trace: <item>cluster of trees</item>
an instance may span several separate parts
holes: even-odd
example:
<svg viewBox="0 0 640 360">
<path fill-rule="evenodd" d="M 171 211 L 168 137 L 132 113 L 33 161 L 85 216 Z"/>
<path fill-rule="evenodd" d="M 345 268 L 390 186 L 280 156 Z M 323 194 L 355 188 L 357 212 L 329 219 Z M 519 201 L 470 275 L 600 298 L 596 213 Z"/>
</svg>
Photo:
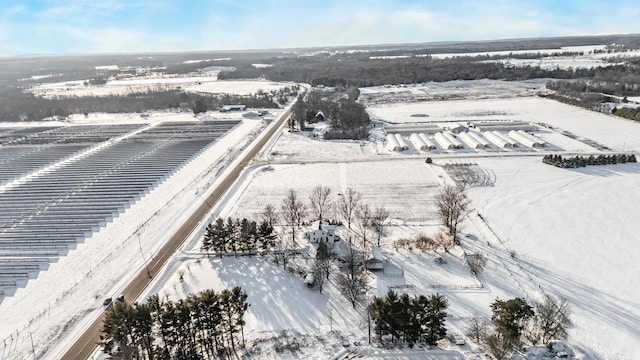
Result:
<svg viewBox="0 0 640 360">
<path fill-rule="evenodd" d="M 259 224 L 255 221 L 246 220 L 246 218 L 233 220 L 230 216 L 226 221 L 222 218 L 218 218 L 212 223 L 207 226 L 201 248 L 208 253 L 212 251 L 222 257 L 225 253 L 233 252 L 236 257 L 240 253 L 247 253 L 251 255 L 259 250 L 270 250 L 276 245 L 276 236 L 272 224 L 264 221 Z"/>
<path fill-rule="evenodd" d="M 458 243 L 457 234 L 459 226 L 463 218 L 468 214 L 470 202 L 463 189 L 455 185 L 445 185 L 435 197 L 434 201 L 436 206 L 438 219 L 445 229 L 447 234 L 452 238 L 455 243 Z"/>
<path fill-rule="evenodd" d="M 479 317 L 472 318 L 467 327 L 467 335 L 476 342 L 485 344 L 492 355 L 498 360 L 507 358 L 514 350 L 518 349 L 523 345 L 532 345 L 547 344 L 552 340 L 566 339 L 569 330 L 573 325 L 570 318 L 571 312 L 570 306 L 565 299 L 557 299 L 545 293 L 542 300 L 531 305 L 525 300 L 519 297 L 507 300 L 496 299 L 491 305 L 492 315 L 490 319 Z"/>
<path fill-rule="evenodd" d="M 594 77 L 594 69 L 543 69 L 533 66 L 513 67 L 497 62 L 481 62 L 474 58 L 462 57 L 437 59 L 426 56 L 404 58 L 370 59 L 371 53 L 363 54 L 338 54 L 331 56 L 320 55 L 306 58 L 302 60 L 298 58 L 285 58 L 274 61 L 272 67 L 257 69 L 249 65 L 236 67 L 234 71 L 224 71 L 220 73 L 220 78 L 231 79 L 264 77 L 274 81 L 294 81 L 326 86 L 361 87 L 389 84 L 436 82 L 459 80 L 495 79 L 504 80 L 522 80 L 540 78 L 572 79 Z"/>
<path fill-rule="evenodd" d="M 312 90 L 304 99 L 300 97 L 294 105 L 291 119 L 289 125 L 291 129 L 304 129 L 307 123 L 312 123 L 318 120 L 317 115 L 319 111 L 324 115 L 324 120 L 329 121 L 330 127 L 325 134 L 325 139 L 365 139 L 368 135 L 368 126 L 370 122 L 369 116 L 365 109 L 364 105 L 356 102 L 360 91 L 356 87 L 351 87 L 346 90 L 346 98 L 342 96 L 344 92 L 330 93 L 324 91 Z"/>
<path fill-rule="evenodd" d="M 612 112 L 614 115 L 622 117 L 630 120 L 639 121 L 640 123 L 640 107 L 636 108 L 626 107 L 616 107 Z"/>
<path fill-rule="evenodd" d="M 394 343 L 399 342 L 414 343 L 423 340 L 430 345 L 436 345 L 437 341 L 446 336 L 445 319 L 447 315 L 448 301 L 442 294 L 434 294 L 428 297 L 422 295 L 411 297 L 406 294 L 398 295 L 390 290 L 384 298 L 374 297 L 370 310 L 372 319 L 375 324 L 375 328 L 381 340 L 385 336 L 389 335 Z"/>
<path fill-rule="evenodd" d="M 611 154 L 605 155 L 601 154 L 596 156 L 592 155 L 587 157 L 583 156 L 577 156 L 564 158 L 560 155 L 545 155 L 543 158 L 543 163 L 562 168 L 572 168 L 585 167 L 588 165 L 606 165 L 631 162 L 632 163 L 636 163 L 636 158 L 634 154 Z"/>
<path fill-rule="evenodd" d="M 101 112 L 111 113 L 132 112 L 142 112 L 152 110 L 178 109 L 184 111 L 195 110 L 196 104 L 200 104 L 200 113 L 209 109 L 217 109 L 226 104 L 244 104 L 249 107 L 264 108 L 277 108 L 281 98 L 286 96 L 282 94 L 256 95 L 245 96 L 233 95 L 211 95 L 185 92 L 178 90 L 158 91 L 151 90 L 125 95 L 114 95 L 95 97 L 71 97 L 49 98 L 36 97 L 32 94 L 19 92 L 4 93 L 0 92 L 0 96 L 6 95 L 6 100 L 0 108 L 0 117 L 6 121 L 35 121 L 54 116 L 67 116 L 71 114 Z"/>
<path fill-rule="evenodd" d="M 204 359 L 227 358 L 227 353 L 235 353 L 238 342 L 237 335 L 241 333 L 244 344 L 243 327 L 245 323 L 243 319 L 248 308 L 247 295 L 239 286 L 230 290 L 226 289 L 221 292 L 206 290 L 179 301 L 161 300 L 157 295 L 153 296 L 145 303 L 132 305 L 123 301 L 114 303 L 105 313 L 102 333 L 99 344 L 103 347 L 103 351 L 117 359 Z"/>
<path fill-rule="evenodd" d="M 273 224 L 279 221 L 288 229 L 291 241 L 291 246 L 295 248 L 295 239 L 297 233 L 305 222 L 317 220 L 321 222 L 327 220 L 332 223 L 346 223 L 349 230 L 353 229 L 362 241 L 364 249 L 370 241 L 375 241 L 378 247 L 388 223 L 389 214 L 384 206 L 374 208 L 364 201 L 361 194 L 352 188 L 347 188 L 344 194 L 338 194 L 338 199 L 334 199 L 330 188 L 319 184 L 312 191 L 307 202 L 300 198 L 295 190 L 289 189 L 286 196 L 281 203 L 278 210 L 271 205 L 267 205 L 261 214 L 263 222 Z"/>
</svg>

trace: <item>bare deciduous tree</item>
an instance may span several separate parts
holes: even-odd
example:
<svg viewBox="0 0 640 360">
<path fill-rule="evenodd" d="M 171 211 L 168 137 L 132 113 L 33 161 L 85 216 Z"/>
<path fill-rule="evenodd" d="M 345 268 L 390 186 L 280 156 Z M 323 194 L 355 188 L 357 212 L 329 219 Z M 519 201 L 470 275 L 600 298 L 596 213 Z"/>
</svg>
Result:
<svg viewBox="0 0 640 360">
<path fill-rule="evenodd" d="M 435 235 L 434 239 L 435 243 L 436 244 L 441 247 L 442 247 L 445 252 L 448 252 L 455 244 L 453 237 L 449 234 L 444 232 L 439 232 Z"/>
<path fill-rule="evenodd" d="M 295 250 L 295 241 L 296 227 L 299 227 L 307 207 L 298 198 L 297 194 L 294 189 L 290 189 L 287 194 L 286 198 L 282 200 L 280 208 L 280 214 L 283 221 L 290 229 L 291 237 L 291 247 Z"/>
<path fill-rule="evenodd" d="M 470 338 L 477 343 L 479 343 L 485 339 L 489 332 L 490 326 L 490 322 L 489 318 L 476 315 L 470 319 L 468 324 L 466 328 L 466 335 Z"/>
<path fill-rule="evenodd" d="M 435 197 L 435 201 L 438 217 L 441 223 L 448 231 L 453 238 L 454 241 L 457 241 L 457 233 L 459 225 L 462 220 L 467 213 L 470 203 L 463 190 L 453 185 L 445 185 Z"/>
<path fill-rule="evenodd" d="M 481 273 L 486 265 L 487 259 L 482 253 L 476 252 L 467 255 L 466 260 L 470 270 L 473 275 L 477 276 Z"/>
<path fill-rule="evenodd" d="M 337 279 L 337 285 L 342 293 L 352 304 L 354 308 L 356 304 L 361 297 L 365 290 L 367 285 L 364 269 L 363 255 L 351 246 L 350 246 L 346 255 L 346 261 Z"/>
<path fill-rule="evenodd" d="M 267 204 L 264 208 L 261 214 L 261 220 L 266 223 L 270 226 L 273 226 L 276 221 L 277 221 L 278 215 L 275 209 L 271 204 Z"/>
<path fill-rule="evenodd" d="M 332 203 L 330 195 L 331 195 L 331 189 L 325 186 L 319 185 L 313 189 L 309 199 L 310 204 L 310 208 L 314 218 L 318 219 L 321 224 L 322 221 L 329 211 L 331 207 Z"/>
<path fill-rule="evenodd" d="M 497 331 L 493 331 L 486 335 L 485 339 L 485 343 L 488 348 L 490 353 L 495 359 L 500 360 L 506 359 L 508 354 L 510 353 L 513 348 L 512 342 Z"/>
<path fill-rule="evenodd" d="M 568 335 L 568 331 L 573 325 L 570 318 L 571 310 L 567 300 L 563 298 L 557 299 L 548 294 L 544 294 L 542 301 L 534 303 L 534 315 L 532 319 L 532 329 L 531 334 L 527 334 L 527 338 L 533 343 L 545 344 L 554 339 L 566 339 Z"/>
<path fill-rule="evenodd" d="M 371 219 L 371 223 L 377 238 L 377 246 L 380 247 L 380 242 L 381 238 L 384 234 L 387 223 L 389 216 L 388 211 L 382 206 L 376 208 Z"/>
<path fill-rule="evenodd" d="M 359 230 L 362 240 L 362 247 L 366 252 L 367 245 L 367 241 L 368 233 L 370 232 L 371 220 L 373 214 L 371 209 L 367 203 L 361 203 L 356 212 L 357 217 L 358 221 L 357 223 L 358 227 L 358 232 Z"/>
<path fill-rule="evenodd" d="M 347 188 L 345 192 L 341 198 L 338 205 L 338 210 L 340 214 L 348 224 L 348 228 L 351 229 L 351 224 L 354 219 L 356 215 L 357 210 L 361 200 L 361 194 L 355 190 L 351 188 Z"/>
</svg>

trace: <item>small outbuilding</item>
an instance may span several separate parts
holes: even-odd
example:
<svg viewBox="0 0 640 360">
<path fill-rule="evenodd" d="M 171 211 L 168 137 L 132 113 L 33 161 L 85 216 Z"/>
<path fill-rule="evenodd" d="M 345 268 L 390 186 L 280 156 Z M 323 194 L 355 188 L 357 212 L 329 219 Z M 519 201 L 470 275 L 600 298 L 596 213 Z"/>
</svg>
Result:
<svg viewBox="0 0 640 360">
<path fill-rule="evenodd" d="M 220 110 L 220 112 L 239 111 L 245 111 L 246 109 L 246 105 L 223 105 L 223 106 Z"/>
</svg>

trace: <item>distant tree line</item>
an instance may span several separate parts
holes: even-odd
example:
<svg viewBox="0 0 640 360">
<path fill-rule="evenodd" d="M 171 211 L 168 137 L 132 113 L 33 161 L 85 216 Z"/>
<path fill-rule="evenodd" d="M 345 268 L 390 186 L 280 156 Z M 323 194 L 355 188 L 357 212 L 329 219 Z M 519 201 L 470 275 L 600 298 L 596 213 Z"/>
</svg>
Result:
<svg viewBox="0 0 640 360">
<path fill-rule="evenodd" d="M 629 163 L 636 163 L 636 158 L 634 154 L 609 154 L 605 155 L 601 154 L 596 156 L 592 155 L 587 157 L 583 156 L 566 157 L 564 158 L 560 155 L 545 155 L 543 158 L 543 163 L 563 168 L 572 168 L 585 167 L 589 165 L 606 165 L 631 162 Z"/>
<path fill-rule="evenodd" d="M 411 297 L 407 294 L 398 295 L 390 290 L 384 298 L 374 297 L 371 307 L 371 317 L 375 324 L 375 329 L 381 340 L 386 336 L 390 336 L 392 343 L 414 343 L 424 341 L 430 345 L 436 345 L 437 341 L 445 337 L 446 333 L 445 320 L 447 315 L 448 301 L 442 294 L 434 294 L 428 297 L 422 295 Z"/>
<path fill-rule="evenodd" d="M 622 117 L 630 120 L 639 121 L 640 123 L 640 107 L 636 108 L 628 107 L 615 107 L 612 112 L 614 115 Z"/>
<path fill-rule="evenodd" d="M 62 97 L 53 99 L 38 97 L 25 93 L 5 93 L 3 104 L 0 108 L 0 120 L 5 121 L 36 121 L 55 116 L 65 117 L 71 114 L 76 114 L 100 112 L 111 113 L 131 113 L 155 110 L 165 110 L 176 109 L 184 111 L 191 111 L 198 101 L 203 104 L 205 111 L 217 109 L 226 104 L 241 104 L 256 108 L 277 108 L 285 95 L 275 95 L 267 93 L 244 96 L 224 94 L 220 95 L 184 92 L 179 90 L 172 90 L 168 91 L 155 91 L 141 92 L 125 95 L 115 95 L 95 97 Z"/>
<path fill-rule="evenodd" d="M 238 286 L 230 290 L 216 291 L 206 290 L 177 301 L 163 300 L 156 295 L 150 297 L 147 302 L 131 304 L 124 302 L 116 302 L 106 311 L 99 344 L 105 353 L 110 354 L 112 359 L 226 359 L 235 352 L 239 342 L 237 337 L 240 333 L 244 344 L 243 328 L 245 324 L 244 316 L 249 306 L 246 293 Z"/>
<path fill-rule="evenodd" d="M 233 220 L 230 216 L 226 221 L 222 218 L 217 218 L 213 223 L 209 224 L 206 228 L 202 245 L 202 249 L 208 253 L 213 252 L 221 256 L 227 253 L 232 253 L 236 256 L 240 253 L 252 255 L 258 251 L 270 250 L 275 246 L 277 237 L 275 233 L 272 225 L 264 221 L 259 224 L 255 221 L 246 220 L 246 218 Z"/>
</svg>

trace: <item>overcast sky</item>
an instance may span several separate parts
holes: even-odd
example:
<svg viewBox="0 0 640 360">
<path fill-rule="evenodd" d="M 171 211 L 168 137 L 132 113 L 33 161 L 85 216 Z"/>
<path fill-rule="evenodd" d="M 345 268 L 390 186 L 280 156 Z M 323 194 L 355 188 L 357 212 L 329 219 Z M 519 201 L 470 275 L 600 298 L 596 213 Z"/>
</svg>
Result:
<svg viewBox="0 0 640 360">
<path fill-rule="evenodd" d="M 579 35 L 640 33 L 640 1 L 634 0 L 421 0 L 199 0 L 0 0 L 0 55 L 90 53 L 191 50 L 220 50 L 401 43 Z"/>
</svg>

